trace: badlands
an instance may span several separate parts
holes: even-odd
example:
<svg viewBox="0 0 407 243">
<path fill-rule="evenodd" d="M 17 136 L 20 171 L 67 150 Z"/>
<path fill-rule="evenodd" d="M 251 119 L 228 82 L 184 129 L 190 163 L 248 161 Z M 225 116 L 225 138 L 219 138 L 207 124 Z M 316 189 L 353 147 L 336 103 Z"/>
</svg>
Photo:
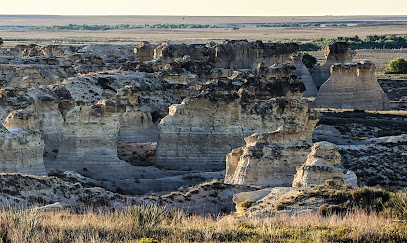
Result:
<svg viewBox="0 0 407 243">
<path fill-rule="evenodd" d="M 240 217 L 316 211 L 322 206 L 337 206 L 338 202 L 323 194 L 330 188 L 353 190 L 365 186 L 400 189 L 407 186 L 407 116 L 390 111 L 403 110 L 403 103 L 391 101 L 377 81 L 374 60 L 353 61 L 355 53 L 346 42 L 337 42 L 325 48 L 325 63 L 310 70 L 302 62 L 302 53 L 296 43 L 265 43 L 261 41 L 229 40 L 215 45 L 193 44 L 150 43 L 145 41 L 134 45 L 21 45 L 0 49 L 0 145 L 0 206 L 13 208 L 38 207 L 54 204 L 76 209 L 86 206 L 116 208 L 144 204 L 159 204 L 199 214 L 224 214 L 236 210 Z M 344 207 L 347 198 L 338 204 Z"/>
</svg>

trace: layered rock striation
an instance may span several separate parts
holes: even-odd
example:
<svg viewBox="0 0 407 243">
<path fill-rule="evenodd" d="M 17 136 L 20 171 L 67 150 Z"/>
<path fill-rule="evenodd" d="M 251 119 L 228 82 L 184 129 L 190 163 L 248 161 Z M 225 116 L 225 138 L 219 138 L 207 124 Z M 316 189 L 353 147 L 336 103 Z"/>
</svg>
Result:
<svg viewBox="0 0 407 243">
<path fill-rule="evenodd" d="M 227 154 L 226 161 L 226 170 L 225 183 L 246 185 L 277 186 L 290 186 L 292 182 L 296 167 L 303 163 L 309 153 L 311 145 L 311 132 L 317 120 L 310 120 L 307 124 L 285 125 L 273 132 L 256 133 L 246 138 L 245 137 L 246 145 L 240 148 L 234 149 L 231 153 Z M 298 128 L 302 126 L 302 131 Z"/>
<path fill-rule="evenodd" d="M 0 170 L 3 172 L 19 172 L 29 174 L 43 175 L 46 174 L 43 160 L 44 144 L 40 130 L 39 131 L 37 121 L 32 113 L 21 110 L 16 110 L 9 114 L 5 121 L 4 126 L 1 124 L 0 131 L 0 141 L 1 145 L 0 154 Z"/>
<path fill-rule="evenodd" d="M 388 110 L 390 106 L 389 100 L 377 81 L 375 74 L 375 65 L 367 59 L 358 63 L 342 64 L 334 64 L 331 68 L 331 77 L 322 85 L 315 101 L 315 107 L 322 108 L 357 109 L 376 110 Z"/>
<path fill-rule="evenodd" d="M 169 114 L 161 121 L 156 163 L 165 168 L 187 170 L 197 169 L 204 170 L 221 170 L 225 168 L 225 159 L 224 155 L 233 149 L 244 145 L 244 138 L 254 133 L 259 133 L 276 130 L 285 124 L 295 124 L 302 128 L 307 127 L 313 128 L 318 118 L 317 113 L 311 110 L 308 101 L 300 99 L 305 88 L 303 83 L 295 76 L 286 75 L 295 71 L 290 64 L 267 68 L 260 68 L 255 75 L 248 73 L 236 73 L 231 78 L 218 80 L 203 86 L 201 94 L 183 100 L 181 104 L 170 106 Z"/>
</svg>

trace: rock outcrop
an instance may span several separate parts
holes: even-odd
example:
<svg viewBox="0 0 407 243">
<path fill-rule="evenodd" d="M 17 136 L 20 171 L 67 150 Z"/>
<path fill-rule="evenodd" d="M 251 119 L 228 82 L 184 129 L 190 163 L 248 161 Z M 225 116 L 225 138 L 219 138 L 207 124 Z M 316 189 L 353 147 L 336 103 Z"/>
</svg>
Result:
<svg viewBox="0 0 407 243">
<path fill-rule="evenodd" d="M 134 52 L 136 56 L 137 61 L 142 62 L 150 61 L 154 60 L 154 56 L 155 48 L 158 46 L 154 45 L 153 45 L 146 41 L 142 41 L 134 50 Z"/>
<path fill-rule="evenodd" d="M 365 60 L 358 63 L 344 64 L 334 64 L 331 68 L 331 76 L 321 87 L 315 101 L 315 107 L 320 108 L 358 109 L 365 110 L 388 110 L 390 106 L 389 100 L 377 81 L 375 74 L 375 65 L 368 60 Z"/>
<path fill-rule="evenodd" d="M 44 142 L 38 126 L 38 122 L 32 113 L 21 110 L 16 110 L 9 114 L 5 121 L 4 126 L 1 124 L 0 131 L 0 141 L 1 145 L 0 154 L 0 170 L 3 172 L 19 172 L 29 174 L 43 175 L 46 174 L 45 170 L 43 157 L 44 147 Z"/>
<path fill-rule="evenodd" d="M 232 69 L 251 69 L 255 68 L 262 63 L 266 66 L 271 66 L 275 64 L 279 64 L 286 63 L 291 61 L 291 55 L 299 52 L 299 46 L 294 43 L 283 44 L 271 43 L 264 43 L 261 41 L 249 42 L 245 40 L 239 41 L 227 41 L 214 47 L 215 51 L 215 66 L 219 68 Z"/>
<path fill-rule="evenodd" d="M 307 186 L 312 185 L 320 185 L 324 184 L 326 180 L 334 180 L 337 185 L 344 184 L 345 178 L 344 179 L 343 169 L 341 166 L 341 156 L 338 151 L 338 148 L 334 144 L 327 142 L 320 142 L 313 145 L 312 150 L 308 157 L 307 161 L 302 165 L 297 167 L 297 172 L 294 177 L 292 184 L 295 187 Z"/>
<path fill-rule="evenodd" d="M 302 128 L 306 127 L 312 130 L 318 118 L 318 114 L 310 109 L 308 101 L 300 99 L 305 88 L 303 83 L 294 76 L 286 75 L 295 71 L 290 64 L 258 71 L 258 75 L 239 73 L 227 80 L 220 80 L 204 85 L 200 95 L 185 99 L 181 104 L 171 106 L 169 114 L 161 121 L 156 163 L 165 168 L 186 170 L 190 169 L 211 170 L 221 170 L 225 168 L 225 154 L 243 145 L 245 137 L 257 132 L 259 133 L 276 130 L 285 124 L 295 124 Z"/>
<path fill-rule="evenodd" d="M 305 93 L 304 91 L 303 97 L 316 97 L 318 93 L 318 90 L 317 90 L 310 73 L 308 69 L 302 62 L 302 55 L 301 53 L 297 53 L 292 55 L 292 61 L 295 67 L 296 67 L 296 72 L 295 70 L 294 75 L 298 76 L 303 81 L 306 88 Z"/>
<path fill-rule="evenodd" d="M 303 163 L 306 159 L 311 147 L 311 132 L 317 120 L 309 120 L 307 124 L 298 124 L 289 126 L 285 125 L 273 132 L 261 133 L 256 133 L 249 137 L 245 138 L 246 145 L 233 151 L 226 156 L 226 170 L 225 183 L 236 184 L 270 186 L 274 187 L 279 186 L 290 186 L 292 182 L 296 167 Z"/>
<path fill-rule="evenodd" d="M 325 54 L 326 62 L 322 66 L 318 66 L 311 70 L 311 75 L 313 79 L 315 86 L 319 89 L 323 83 L 327 81 L 330 76 L 330 69 L 333 64 L 340 63 L 344 64 L 351 63 L 353 58 L 356 54 L 355 51 L 351 50 L 350 44 L 343 42 L 336 42 L 336 43 L 329 45 L 325 47 Z"/>
</svg>

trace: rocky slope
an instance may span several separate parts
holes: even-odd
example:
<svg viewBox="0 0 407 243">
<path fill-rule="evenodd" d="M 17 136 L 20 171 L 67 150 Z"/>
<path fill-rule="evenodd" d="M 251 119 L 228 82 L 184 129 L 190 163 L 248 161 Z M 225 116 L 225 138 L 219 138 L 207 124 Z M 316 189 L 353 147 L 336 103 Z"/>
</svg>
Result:
<svg viewBox="0 0 407 243">
<path fill-rule="evenodd" d="M 41 206 L 49 204 L 58 203 L 69 206 L 75 210 L 88 207 L 95 207 L 122 208 L 127 206 L 142 203 L 139 199 L 114 193 L 101 188 L 91 187 L 84 187 L 79 183 L 72 183 L 64 181 L 54 177 L 37 176 L 8 173 L 0 173 L 0 186 L 1 190 L 0 199 L 0 207 L 24 208 L 37 206 Z"/>
<path fill-rule="evenodd" d="M 405 142 L 407 131 L 404 125 L 407 119 L 404 115 L 389 115 L 360 112 L 323 112 L 319 124 L 313 136 L 314 142 L 327 140 L 337 145 L 341 156 L 341 163 L 345 169 L 349 169 L 355 172 L 357 176 L 359 185 L 377 186 L 403 188 L 406 184 L 406 179 L 404 175 L 407 168 L 405 152 L 407 149 Z"/>
</svg>

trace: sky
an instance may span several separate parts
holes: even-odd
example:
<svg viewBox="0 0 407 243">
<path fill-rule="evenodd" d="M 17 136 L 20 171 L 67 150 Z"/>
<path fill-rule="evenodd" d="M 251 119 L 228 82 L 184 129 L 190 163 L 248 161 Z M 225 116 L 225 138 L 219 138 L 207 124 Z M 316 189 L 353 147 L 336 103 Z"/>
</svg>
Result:
<svg viewBox="0 0 407 243">
<path fill-rule="evenodd" d="M 56 15 L 178 15 L 201 16 L 312 16 L 335 15 L 407 15 L 407 0 L 337 0 L 335 1 L 321 0 L 211 0 L 196 1 L 192 0 L 111 0 L 107 1 L 101 0 L 0 0 L 0 14 L 33 14 Z"/>
</svg>

